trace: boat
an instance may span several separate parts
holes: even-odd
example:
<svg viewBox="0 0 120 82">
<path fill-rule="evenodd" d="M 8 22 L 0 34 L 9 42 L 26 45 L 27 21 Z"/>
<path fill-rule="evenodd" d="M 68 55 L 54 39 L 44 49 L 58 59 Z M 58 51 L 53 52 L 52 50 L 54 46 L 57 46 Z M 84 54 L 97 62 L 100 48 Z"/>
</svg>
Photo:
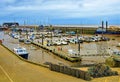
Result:
<svg viewBox="0 0 120 82">
<path fill-rule="evenodd" d="M 24 42 L 24 38 L 20 37 L 19 40 L 19 42 Z"/>
<path fill-rule="evenodd" d="M 52 44 L 57 45 L 61 45 L 61 42 L 58 40 L 52 42 L 54 43 Z"/>
<path fill-rule="evenodd" d="M 78 39 L 76 38 L 72 38 L 68 41 L 71 43 L 76 43 L 74 44 L 78 43 Z"/>
<path fill-rule="evenodd" d="M 29 54 L 26 49 L 27 48 L 21 47 L 16 47 L 18 48 L 14 48 L 13 50 L 15 53 L 23 58 L 28 59 L 28 54 Z"/>
<path fill-rule="evenodd" d="M 65 41 L 61 41 L 61 44 L 66 45 L 69 43 Z"/>
<path fill-rule="evenodd" d="M 31 41 L 27 39 L 25 40 L 24 41 L 25 44 L 30 44 L 31 42 Z"/>
<path fill-rule="evenodd" d="M 18 33 L 17 35 L 16 33 L 14 36 L 15 39 L 18 39 L 19 37 Z"/>
<path fill-rule="evenodd" d="M 70 49 L 68 51 L 69 54 L 67 55 L 72 58 L 79 58 L 79 54 L 74 50 Z"/>
</svg>

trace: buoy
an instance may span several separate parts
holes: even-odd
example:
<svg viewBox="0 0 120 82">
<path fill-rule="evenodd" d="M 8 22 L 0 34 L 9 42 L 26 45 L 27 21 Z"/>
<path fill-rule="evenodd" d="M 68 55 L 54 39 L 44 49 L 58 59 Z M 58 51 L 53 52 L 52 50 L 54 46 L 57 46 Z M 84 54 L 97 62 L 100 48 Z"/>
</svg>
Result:
<svg viewBox="0 0 120 82">
<path fill-rule="evenodd" d="M 0 44 L 2 44 L 2 40 L 0 40 Z"/>
</svg>

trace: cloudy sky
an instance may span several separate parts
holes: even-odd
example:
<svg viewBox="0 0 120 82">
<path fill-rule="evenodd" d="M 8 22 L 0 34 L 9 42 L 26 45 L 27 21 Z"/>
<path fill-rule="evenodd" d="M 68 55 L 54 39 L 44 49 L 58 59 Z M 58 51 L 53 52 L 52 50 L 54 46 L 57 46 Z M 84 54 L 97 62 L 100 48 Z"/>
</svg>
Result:
<svg viewBox="0 0 120 82">
<path fill-rule="evenodd" d="M 120 24 L 120 0 L 0 0 L 0 11 L 1 9 L 0 16 L 0 24 L 2 24 L 4 22 L 11 22 L 15 21 L 21 23 L 19 24 L 23 24 L 25 20 L 26 25 L 27 24 L 100 24 L 102 20 L 107 21 L 109 21 L 110 24 Z"/>
</svg>

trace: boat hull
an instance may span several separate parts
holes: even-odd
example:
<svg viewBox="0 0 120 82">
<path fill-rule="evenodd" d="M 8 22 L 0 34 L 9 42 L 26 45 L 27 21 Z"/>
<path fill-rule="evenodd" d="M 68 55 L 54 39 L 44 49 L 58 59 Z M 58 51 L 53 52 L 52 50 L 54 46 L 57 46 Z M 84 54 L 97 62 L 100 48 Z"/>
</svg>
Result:
<svg viewBox="0 0 120 82">
<path fill-rule="evenodd" d="M 28 54 L 21 54 L 23 55 L 18 55 L 21 57 L 25 59 L 28 59 Z"/>
</svg>

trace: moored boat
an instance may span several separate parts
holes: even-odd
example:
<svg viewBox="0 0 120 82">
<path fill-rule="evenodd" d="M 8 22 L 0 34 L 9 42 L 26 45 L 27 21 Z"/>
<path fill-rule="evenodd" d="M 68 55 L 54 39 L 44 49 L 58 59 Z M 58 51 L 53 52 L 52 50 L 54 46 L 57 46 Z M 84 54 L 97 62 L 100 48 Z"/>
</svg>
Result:
<svg viewBox="0 0 120 82">
<path fill-rule="evenodd" d="M 29 54 L 26 49 L 27 48 L 21 47 L 16 47 L 18 48 L 14 48 L 13 50 L 15 53 L 23 58 L 28 59 L 28 54 Z"/>
<path fill-rule="evenodd" d="M 24 38 L 20 37 L 22 38 L 19 38 L 19 42 L 24 42 Z"/>
<path fill-rule="evenodd" d="M 27 39 L 25 40 L 24 41 L 25 44 L 30 44 L 31 42 L 31 41 Z"/>
</svg>

